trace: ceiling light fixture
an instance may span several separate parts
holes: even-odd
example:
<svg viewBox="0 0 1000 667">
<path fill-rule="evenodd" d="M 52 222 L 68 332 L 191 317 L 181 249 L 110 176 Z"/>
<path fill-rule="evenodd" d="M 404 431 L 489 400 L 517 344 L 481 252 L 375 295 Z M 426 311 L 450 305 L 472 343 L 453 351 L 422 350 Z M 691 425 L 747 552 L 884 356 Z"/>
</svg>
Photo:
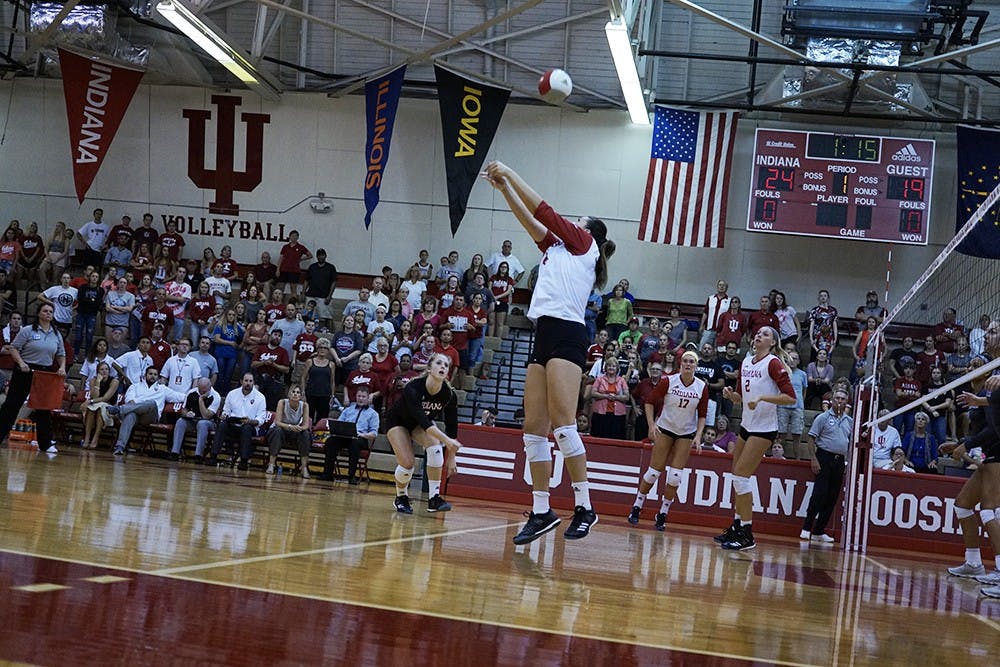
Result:
<svg viewBox="0 0 1000 667">
<path fill-rule="evenodd" d="M 235 76 L 242 82 L 266 99 L 275 100 L 279 98 L 281 90 L 278 83 L 271 76 L 260 70 L 215 26 L 206 19 L 199 17 L 187 6 L 178 0 L 163 0 L 156 5 L 157 12 Z"/>
<path fill-rule="evenodd" d="M 628 27 L 621 16 L 606 24 L 605 30 L 612 56 L 632 123 L 643 125 L 649 125 L 650 121 L 645 99 L 639 78 L 631 43 Z"/>
</svg>

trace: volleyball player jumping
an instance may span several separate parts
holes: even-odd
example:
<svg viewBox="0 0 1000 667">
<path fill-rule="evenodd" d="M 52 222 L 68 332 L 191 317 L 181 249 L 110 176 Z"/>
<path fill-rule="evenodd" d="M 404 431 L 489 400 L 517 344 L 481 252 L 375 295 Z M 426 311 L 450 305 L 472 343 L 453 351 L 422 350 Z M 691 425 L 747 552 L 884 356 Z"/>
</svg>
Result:
<svg viewBox="0 0 1000 667">
<path fill-rule="evenodd" d="M 571 540 L 586 537 L 598 518 L 591 504 L 587 479 L 585 447 L 577 430 L 575 417 L 581 371 L 585 364 L 588 338 L 584 317 L 587 300 L 594 286 L 603 287 L 607 275 L 606 260 L 614 253 L 615 245 L 606 238 L 606 226 L 600 219 L 584 217 L 576 225 L 559 215 L 514 171 L 500 162 L 491 162 L 483 175 L 504 197 L 515 216 L 543 252 L 528 313 L 536 328 L 535 342 L 525 381 L 524 404 L 525 414 L 523 440 L 532 480 L 533 507 L 525 526 L 513 539 L 515 544 L 527 544 L 555 528 L 561 521 L 549 505 L 549 482 L 552 472 L 552 455 L 547 433 L 552 430 L 570 476 L 575 498 L 574 518 L 563 536 Z"/>
</svg>

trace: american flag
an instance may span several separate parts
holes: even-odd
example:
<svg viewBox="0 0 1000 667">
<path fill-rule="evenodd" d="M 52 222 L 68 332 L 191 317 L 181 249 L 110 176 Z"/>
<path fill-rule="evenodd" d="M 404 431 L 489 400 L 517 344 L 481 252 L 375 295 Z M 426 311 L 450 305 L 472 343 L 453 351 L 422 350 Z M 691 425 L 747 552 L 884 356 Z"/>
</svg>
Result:
<svg viewBox="0 0 1000 667">
<path fill-rule="evenodd" d="M 738 116 L 738 112 L 696 112 L 656 106 L 650 163 L 638 238 L 647 241 L 687 246 L 719 248 L 724 246 L 725 219 L 728 193 L 728 178 Z"/>
</svg>

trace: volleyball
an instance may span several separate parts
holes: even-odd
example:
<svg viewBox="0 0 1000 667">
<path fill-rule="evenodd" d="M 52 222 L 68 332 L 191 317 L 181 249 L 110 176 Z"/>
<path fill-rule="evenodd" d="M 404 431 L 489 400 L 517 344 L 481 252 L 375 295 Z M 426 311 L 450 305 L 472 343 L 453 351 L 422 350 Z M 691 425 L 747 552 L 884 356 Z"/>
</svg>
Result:
<svg viewBox="0 0 1000 667">
<path fill-rule="evenodd" d="M 551 103 L 558 103 L 565 99 L 572 91 L 573 86 L 572 81 L 568 73 L 560 69 L 550 69 L 543 74 L 539 80 L 538 87 L 539 93 L 544 100 Z"/>
</svg>

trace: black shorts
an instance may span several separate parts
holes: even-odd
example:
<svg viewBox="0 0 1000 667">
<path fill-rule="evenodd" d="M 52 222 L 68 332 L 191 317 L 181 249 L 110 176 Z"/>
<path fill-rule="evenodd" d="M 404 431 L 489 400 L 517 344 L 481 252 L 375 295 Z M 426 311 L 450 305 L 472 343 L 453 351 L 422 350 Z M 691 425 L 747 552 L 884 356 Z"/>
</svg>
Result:
<svg viewBox="0 0 1000 667">
<path fill-rule="evenodd" d="M 983 464 L 991 464 L 1000 463 L 1000 443 L 993 443 L 983 448 Z"/>
<path fill-rule="evenodd" d="M 691 433 L 683 435 L 679 435 L 672 432 L 661 427 L 657 426 L 657 430 L 662 434 L 675 440 L 685 439 L 692 440 L 694 439 L 695 433 Z"/>
<path fill-rule="evenodd" d="M 585 324 L 572 322 L 546 316 L 538 319 L 536 323 L 536 333 L 533 351 L 529 360 L 529 364 L 539 364 L 543 366 L 551 359 L 563 359 L 578 365 L 582 370 L 585 366 L 587 349 L 590 343 Z"/>
<path fill-rule="evenodd" d="M 505 302 L 495 302 L 494 312 L 499 313 L 507 313 L 509 310 L 509 303 Z"/>
<path fill-rule="evenodd" d="M 278 274 L 277 282 L 285 283 L 290 284 L 299 284 L 301 277 L 301 272 L 283 271 Z"/>
<path fill-rule="evenodd" d="M 777 431 L 765 432 L 750 432 L 741 426 L 738 436 L 746 442 L 751 437 L 756 437 L 765 439 L 773 443 L 777 436 Z"/>
</svg>

